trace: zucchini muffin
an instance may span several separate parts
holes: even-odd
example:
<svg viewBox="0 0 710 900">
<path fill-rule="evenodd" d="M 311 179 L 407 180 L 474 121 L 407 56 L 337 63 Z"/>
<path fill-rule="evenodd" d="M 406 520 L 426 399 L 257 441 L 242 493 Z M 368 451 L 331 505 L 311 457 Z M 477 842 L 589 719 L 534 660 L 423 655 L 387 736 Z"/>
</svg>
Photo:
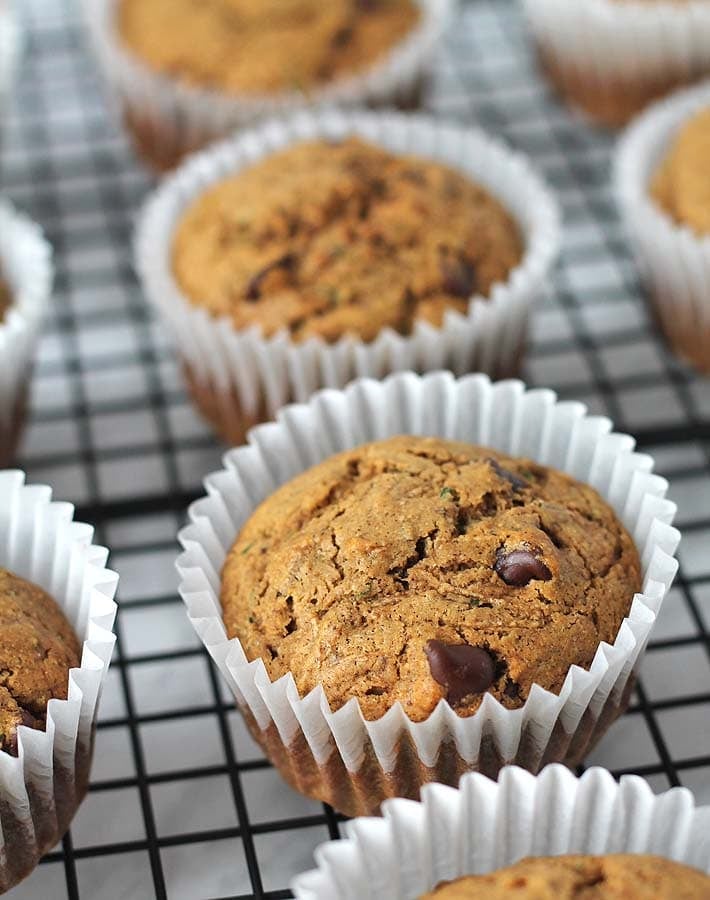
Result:
<svg viewBox="0 0 710 900">
<path fill-rule="evenodd" d="M 17 756 L 17 728 L 21 725 L 36 729 L 44 729 L 49 699 L 67 699 L 69 670 L 80 665 L 80 644 L 71 626 L 54 600 L 38 586 L 0 567 L 0 751 Z"/>
<path fill-rule="evenodd" d="M 174 236 L 172 259 L 175 280 L 190 302 L 217 316 L 229 316 L 237 330 L 257 326 L 266 337 L 285 331 L 295 343 L 314 337 L 333 343 L 348 333 L 372 342 L 385 327 L 408 335 L 417 319 L 439 326 L 449 308 L 465 314 L 474 295 L 487 297 L 496 283 L 504 282 L 521 260 L 523 249 L 519 229 L 507 211 L 484 189 L 451 168 L 435 162 L 393 154 L 355 138 L 336 143 L 320 141 L 297 144 L 210 188 L 184 213 Z"/>
<path fill-rule="evenodd" d="M 602 856 L 566 856 L 525 859 L 512 866 L 486 875 L 465 877 L 439 886 L 436 890 L 423 896 L 421 900 L 532 900 L 637 900 L 706 900 L 710 895 L 710 877 L 696 869 L 657 856 L 621 854 Z"/>
<path fill-rule="evenodd" d="M 424 721 L 444 698 L 461 717 L 473 715 L 488 692 L 509 710 L 523 706 L 534 683 L 558 693 L 572 664 L 589 667 L 601 641 L 613 642 L 641 584 L 639 558 L 634 543 L 605 501 L 591 488 L 555 470 L 480 447 L 431 438 L 397 437 L 342 453 L 301 474 L 265 500 L 245 524 L 224 564 L 220 599 L 228 635 L 239 639 L 249 660 L 262 659 L 272 681 L 290 672 L 302 696 L 321 684 L 333 710 L 356 697 L 367 720 L 379 718 L 398 701 L 413 721 Z"/>
<path fill-rule="evenodd" d="M 689 228 L 700 237 L 710 234 L 710 168 L 708 164 L 710 157 L 710 107 L 698 112 L 681 128 L 656 172 L 651 185 L 651 192 L 655 201 L 678 224 Z"/>
<path fill-rule="evenodd" d="M 120 0 L 116 24 L 121 38 L 127 48 L 155 71 L 187 84 L 234 94 L 264 94 L 292 90 L 307 90 L 360 71 L 376 62 L 412 31 L 421 16 L 414 0 L 234 0 Z"/>
</svg>

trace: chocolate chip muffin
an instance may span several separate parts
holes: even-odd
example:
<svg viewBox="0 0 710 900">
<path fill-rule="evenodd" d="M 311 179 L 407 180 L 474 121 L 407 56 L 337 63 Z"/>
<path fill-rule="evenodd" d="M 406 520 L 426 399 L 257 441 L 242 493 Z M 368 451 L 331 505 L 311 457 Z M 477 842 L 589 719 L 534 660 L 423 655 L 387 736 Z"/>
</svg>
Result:
<svg viewBox="0 0 710 900">
<path fill-rule="evenodd" d="M 708 163 L 710 156 L 710 107 L 697 113 L 681 128 L 656 172 L 651 185 L 651 193 L 656 202 L 680 225 L 687 226 L 699 236 L 710 235 L 710 170 Z"/>
<path fill-rule="evenodd" d="M 499 870 L 487 875 L 466 877 L 439 886 L 436 890 L 423 896 L 420 900 L 509 900 L 514 897 L 523 900 L 615 900 L 705 900 L 710 896 L 710 877 L 700 871 L 664 858 L 646 855 L 609 855 L 605 856 L 567 856 L 525 859 L 509 868 Z"/>
<path fill-rule="evenodd" d="M 154 70 L 185 83 L 235 94 L 249 93 L 266 94 L 288 90 L 304 90 L 362 70 L 373 64 L 412 31 L 420 17 L 418 6 L 411 0 L 285 0 L 163 0 L 120 0 L 117 16 L 117 26 L 122 41 L 133 53 Z"/>
<path fill-rule="evenodd" d="M 49 699 L 67 699 L 69 669 L 80 666 L 80 644 L 64 614 L 50 596 L 39 587 L 0 567 L 0 751 L 17 755 L 17 728 L 21 725 L 36 729 L 44 729 Z"/>
<path fill-rule="evenodd" d="M 239 638 L 249 659 L 262 659 L 272 680 L 290 672 L 302 696 L 320 684 L 334 710 L 356 697 L 367 719 L 379 718 L 397 701 L 413 721 L 425 720 L 443 698 L 463 717 L 474 714 L 488 691 L 510 710 L 523 706 L 533 684 L 559 692 L 571 665 L 589 666 L 601 641 L 613 642 L 641 582 L 639 557 L 632 540 L 611 509 L 593 489 L 555 470 L 480 447 L 437 439 L 401 436 L 357 448 L 326 460 L 280 488 L 259 507 L 243 527 L 223 567 L 221 599 L 228 636 Z"/>
<path fill-rule="evenodd" d="M 370 342 L 386 327 L 408 335 L 417 319 L 439 326 L 447 309 L 465 313 L 474 294 L 488 296 L 494 284 L 505 281 L 522 256 L 521 236 L 511 216 L 486 190 L 444 165 L 411 157 L 398 156 L 354 138 L 335 144 L 322 141 L 297 144 L 211 188 L 186 211 L 175 232 L 172 261 L 175 278 L 187 298 L 216 316 L 229 316 L 239 330 L 258 325 L 266 337 L 285 330 L 295 342 L 316 336 L 330 343 L 349 333 Z"/>
</svg>

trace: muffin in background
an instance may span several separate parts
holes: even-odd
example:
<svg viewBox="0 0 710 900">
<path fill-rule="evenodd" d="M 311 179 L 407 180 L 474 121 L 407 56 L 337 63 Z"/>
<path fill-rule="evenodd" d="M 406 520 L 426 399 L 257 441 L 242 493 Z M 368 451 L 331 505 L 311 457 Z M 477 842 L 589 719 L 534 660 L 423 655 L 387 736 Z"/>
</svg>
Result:
<svg viewBox="0 0 710 900">
<path fill-rule="evenodd" d="M 631 900 L 706 900 L 710 895 L 710 876 L 696 869 L 658 856 L 626 854 L 610 854 L 602 856 L 576 855 L 526 858 L 512 866 L 484 875 L 470 875 L 441 885 L 430 893 L 422 895 L 421 900 L 509 900 L 512 896 L 519 900 L 578 900 L 581 896 L 588 900 L 611 900 L 616 897 Z"/>
<path fill-rule="evenodd" d="M 74 520 L 71 506 L 51 503 L 51 489 L 39 485 L 25 486 L 24 472 L 0 470 L 0 534 L 10 538 L 0 542 L 0 823 L 4 853 L 0 854 L 0 894 L 26 877 L 65 834 L 88 789 L 98 703 L 115 640 L 114 634 L 116 575 L 105 568 L 108 551 L 91 543 L 92 529 Z"/>
<path fill-rule="evenodd" d="M 6 466 L 14 457 L 24 427 L 27 400 L 35 349 L 44 313 L 50 297 L 53 275 L 50 248 L 38 227 L 16 211 L 8 202 L 0 199 L 0 467 Z"/>
<path fill-rule="evenodd" d="M 648 105 L 674 90 L 710 76 L 710 4 L 705 0 L 521 0 L 542 67 L 566 102 L 597 122 L 614 128 L 624 125 Z"/>
<path fill-rule="evenodd" d="M 655 318 L 673 352 L 702 373 L 710 373 L 710 168 L 710 83 L 706 83 L 679 93 L 652 107 L 630 126 L 620 141 L 616 153 L 614 180 L 617 199 L 632 248 L 644 282 Z"/>
<path fill-rule="evenodd" d="M 373 342 L 385 327 L 407 336 L 419 319 L 440 328 L 447 308 L 465 314 L 473 294 L 488 298 L 495 284 L 505 282 L 522 258 L 522 242 L 516 222 L 492 195 L 452 168 L 413 156 L 398 156 L 352 136 L 340 143 L 317 141 L 296 144 L 210 188 L 189 206 L 176 226 L 171 260 L 177 284 L 191 303 L 216 317 L 227 316 L 238 330 L 256 327 L 266 338 L 285 332 L 297 344 L 315 336 L 331 344 L 348 335 L 365 342 Z"/>
<path fill-rule="evenodd" d="M 69 681 L 69 670 L 80 666 L 80 648 L 78 640 L 64 614 L 53 599 L 38 586 L 0 567 L 0 670 L 5 674 L 0 685 L 0 751 L 16 756 L 18 748 L 18 726 L 41 730 L 45 728 L 48 702 L 52 699 L 66 700 Z"/>
<path fill-rule="evenodd" d="M 199 409 L 228 443 L 241 444 L 249 427 L 270 417 L 289 400 L 303 400 L 320 387 L 337 387 L 360 375 L 380 377 L 394 370 L 449 368 L 459 373 L 479 369 L 498 376 L 516 373 L 523 355 L 530 309 L 544 291 L 559 241 L 557 205 L 528 163 L 482 133 L 422 116 L 324 110 L 270 123 L 196 156 L 165 181 L 148 201 L 136 234 L 137 269 L 146 295 L 172 329 L 190 393 Z"/>
<path fill-rule="evenodd" d="M 119 105 L 138 152 L 151 167 L 162 170 L 173 167 L 186 154 L 267 117 L 317 105 L 414 107 L 428 81 L 435 51 L 456 7 L 457 0 L 316 0 L 224 0 L 202 4 L 181 0 L 83 0 L 85 16 L 104 75 Z"/>
</svg>

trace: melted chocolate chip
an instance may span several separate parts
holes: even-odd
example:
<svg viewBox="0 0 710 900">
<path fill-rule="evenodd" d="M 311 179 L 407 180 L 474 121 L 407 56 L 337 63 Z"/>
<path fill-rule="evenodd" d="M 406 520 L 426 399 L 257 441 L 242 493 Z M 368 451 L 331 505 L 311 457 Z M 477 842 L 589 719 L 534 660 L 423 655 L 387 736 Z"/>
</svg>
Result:
<svg viewBox="0 0 710 900">
<path fill-rule="evenodd" d="M 547 566 L 531 551 L 523 548 L 510 551 L 500 548 L 497 553 L 495 571 L 506 584 L 516 587 L 525 587 L 531 580 L 549 581 L 552 577 L 551 573 Z"/>
<path fill-rule="evenodd" d="M 260 300 L 262 287 L 265 280 L 270 273 L 279 269 L 291 270 L 294 266 L 296 262 L 296 257 L 292 254 L 287 254 L 282 257 L 266 265 L 250 279 L 246 289 L 246 299 L 250 301 Z"/>
<path fill-rule="evenodd" d="M 443 289 L 453 295 L 465 299 L 471 298 L 476 286 L 476 275 L 474 265 L 465 258 L 458 257 L 441 256 L 439 266 L 443 281 Z"/>
<path fill-rule="evenodd" d="M 492 457 L 487 460 L 498 476 L 508 481 L 516 492 L 525 488 L 529 486 L 528 482 L 520 476 L 502 467 L 498 461 Z"/>
<path fill-rule="evenodd" d="M 448 703 L 456 704 L 469 695 L 482 693 L 488 690 L 493 683 L 495 675 L 495 663 L 490 653 L 484 649 L 466 644 L 450 645 L 438 640 L 429 640 L 424 647 L 432 676 L 447 692 Z"/>
</svg>

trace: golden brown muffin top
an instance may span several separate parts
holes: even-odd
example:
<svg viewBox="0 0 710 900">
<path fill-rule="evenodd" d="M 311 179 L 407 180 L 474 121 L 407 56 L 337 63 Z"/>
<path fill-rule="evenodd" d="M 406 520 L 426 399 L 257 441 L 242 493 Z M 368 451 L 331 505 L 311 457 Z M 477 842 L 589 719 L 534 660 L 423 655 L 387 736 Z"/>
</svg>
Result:
<svg viewBox="0 0 710 900">
<path fill-rule="evenodd" d="M 47 706 L 50 699 L 67 699 L 69 669 L 80 666 L 80 643 L 62 611 L 52 598 L 37 586 L 0 567 L 0 750 L 17 755 L 17 726 L 22 725 L 42 730 L 45 726 Z"/>
<path fill-rule="evenodd" d="M 263 502 L 245 524 L 227 558 L 223 571 L 221 599 L 228 635 L 239 638 L 250 661 L 261 656 L 272 680 L 290 671 L 302 696 L 320 683 L 334 709 L 356 696 L 367 719 L 379 718 L 398 700 L 413 720 L 424 720 L 445 697 L 462 717 L 474 714 L 487 690 L 509 709 L 523 705 L 534 682 L 558 692 L 572 664 L 590 665 L 600 641 L 613 641 L 640 585 L 640 565 L 635 545 L 608 505 L 592 488 L 528 460 L 511 458 L 482 447 L 436 439 L 400 436 L 338 454 L 295 478 Z"/>
<path fill-rule="evenodd" d="M 117 27 L 124 44 L 154 70 L 188 84 L 233 94 L 252 93 L 266 94 L 292 90 L 307 90 L 361 71 L 376 63 L 413 30 L 421 16 L 414 0 L 241 0 L 122 0 L 118 9 Z"/>
<path fill-rule="evenodd" d="M 423 896 L 420 900 L 707 900 L 710 896 L 710 877 L 698 870 L 657 856 L 620 854 L 601 856 L 568 856 L 525 859 L 510 867 L 482 876 L 468 876 L 440 886 L 434 891 Z"/>
<path fill-rule="evenodd" d="M 309 142 L 290 147 L 206 191 L 185 213 L 174 234 L 172 267 L 179 286 L 192 303 L 206 307 L 212 315 L 229 315 L 238 329 L 259 325 L 267 337 L 285 328 L 296 342 L 316 335 L 332 343 L 348 332 L 371 341 L 387 326 L 407 335 L 418 318 L 440 326 L 447 308 L 465 313 L 473 294 L 487 296 L 495 283 L 504 282 L 522 257 L 521 238 L 513 219 L 491 195 L 456 171 L 437 163 L 392 154 L 354 138 L 339 143 Z"/>
<path fill-rule="evenodd" d="M 655 173 L 651 186 L 651 193 L 656 202 L 679 224 L 687 226 L 701 236 L 710 233 L 710 107 L 697 113 L 684 124 L 671 143 L 669 150 Z"/>
<path fill-rule="evenodd" d="M 0 272 L 0 324 L 4 321 L 6 314 L 12 303 L 12 295 L 8 284 L 3 278 L 1 269 Z"/>
</svg>

